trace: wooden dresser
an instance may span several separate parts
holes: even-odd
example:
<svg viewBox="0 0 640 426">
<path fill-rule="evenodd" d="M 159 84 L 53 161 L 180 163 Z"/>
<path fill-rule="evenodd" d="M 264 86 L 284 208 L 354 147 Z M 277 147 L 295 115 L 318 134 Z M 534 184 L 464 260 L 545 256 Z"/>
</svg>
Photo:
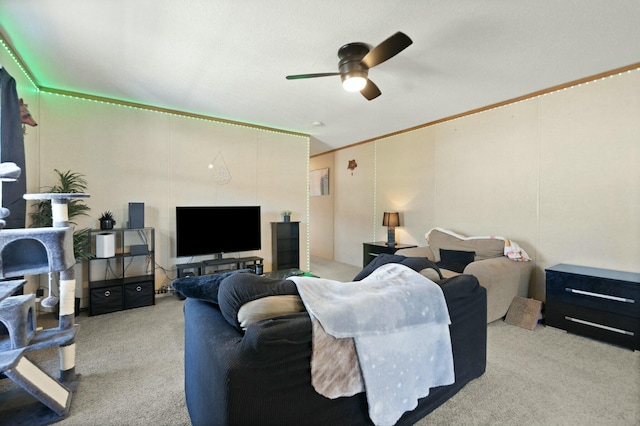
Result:
<svg viewBox="0 0 640 426">
<path fill-rule="evenodd" d="M 546 269 L 546 324 L 574 333 L 597 339 L 636 350 L 640 350 L 640 274 L 627 272 L 563 264 L 559 264 Z"/>
</svg>

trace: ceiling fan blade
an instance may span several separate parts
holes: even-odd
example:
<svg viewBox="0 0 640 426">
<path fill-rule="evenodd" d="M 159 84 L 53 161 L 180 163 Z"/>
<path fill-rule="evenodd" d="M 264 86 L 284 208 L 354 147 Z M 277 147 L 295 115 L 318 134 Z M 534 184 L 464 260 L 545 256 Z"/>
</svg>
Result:
<svg viewBox="0 0 640 426">
<path fill-rule="evenodd" d="M 412 44 L 412 40 L 408 36 L 401 32 L 398 32 L 393 35 L 382 42 L 375 47 L 362 59 L 361 63 L 362 63 L 369 68 L 376 66 L 398 54 Z"/>
<path fill-rule="evenodd" d="M 288 80 L 303 79 L 320 77 L 333 76 L 340 75 L 340 73 L 338 72 L 332 72 L 330 73 L 322 73 L 308 74 L 292 75 L 286 76 L 287 81 Z"/>
<path fill-rule="evenodd" d="M 381 92 L 375 83 L 374 84 L 371 80 L 367 80 L 367 84 L 366 85 L 360 92 L 368 101 L 372 100 L 376 98 L 381 95 Z"/>
</svg>

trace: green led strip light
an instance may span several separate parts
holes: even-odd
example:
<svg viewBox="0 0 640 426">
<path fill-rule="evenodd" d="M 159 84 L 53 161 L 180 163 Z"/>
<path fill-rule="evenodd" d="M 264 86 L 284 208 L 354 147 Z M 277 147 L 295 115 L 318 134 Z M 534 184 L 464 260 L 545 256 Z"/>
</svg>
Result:
<svg viewBox="0 0 640 426">
<path fill-rule="evenodd" d="M 146 105 L 139 103 L 118 100 L 111 98 L 85 94 L 77 92 L 67 91 L 45 87 L 40 87 L 40 92 L 79 100 L 90 101 L 145 111 L 150 111 L 164 114 L 213 122 L 234 126 L 265 131 L 266 132 L 289 135 L 308 139 L 310 135 L 302 133 L 279 129 L 231 120 L 213 117 L 205 115 L 192 113 L 171 109 Z"/>
<path fill-rule="evenodd" d="M 261 130 L 267 132 L 299 137 L 308 139 L 311 135 L 303 133 L 291 131 L 237 121 L 213 117 L 205 115 L 192 113 L 171 109 L 146 105 L 139 103 L 118 100 L 116 99 L 57 89 L 41 86 L 33 75 L 24 64 L 21 59 L 0 33 L 0 42 L 10 56 L 21 70 L 37 91 L 80 100 L 87 100 L 110 105 L 121 106 L 146 111 L 151 111 L 176 116 L 184 117 L 206 121 L 215 122 L 245 128 Z"/>
<path fill-rule="evenodd" d="M 0 43 L 4 48 L 9 55 L 27 78 L 31 83 L 37 91 L 41 89 L 40 88 L 32 74 L 23 64 L 23 63 L 18 56 L 11 47 L 5 40 L 0 33 Z"/>
</svg>

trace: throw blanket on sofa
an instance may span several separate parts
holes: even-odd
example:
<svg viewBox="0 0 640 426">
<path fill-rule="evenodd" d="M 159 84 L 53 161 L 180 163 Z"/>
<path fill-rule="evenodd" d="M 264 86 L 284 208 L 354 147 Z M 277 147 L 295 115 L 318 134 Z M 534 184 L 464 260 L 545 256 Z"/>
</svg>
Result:
<svg viewBox="0 0 640 426">
<path fill-rule="evenodd" d="M 345 283 L 325 279 L 305 277 L 290 277 L 296 284 L 303 302 L 310 316 L 317 319 L 327 333 L 335 337 L 354 339 L 369 407 L 369 416 L 376 425 L 394 425 L 404 412 L 416 408 L 418 399 L 427 396 L 431 387 L 446 385 L 454 383 L 453 357 L 448 326 L 450 322 L 447 306 L 441 288 L 425 277 L 403 265 L 397 264 L 385 264 L 361 281 Z"/>
<path fill-rule="evenodd" d="M 504 247 L 503 254 L 510 259 L 516 261 L 530 261 L 532 260 L 525 250 L 517 243 L 505 237 L 499 236 L 473 236 L 469 237 L 462 235 L 450 230 L 438 227 L 434 227 L 424 235 L 426 240 L 429 243 L 429 236 L 431 232 L 435 230 L 445 234 L 449 235 L 462 241 L 469 240 L 485 240 L 487 239 L 504 241 Z"/>
</svg>

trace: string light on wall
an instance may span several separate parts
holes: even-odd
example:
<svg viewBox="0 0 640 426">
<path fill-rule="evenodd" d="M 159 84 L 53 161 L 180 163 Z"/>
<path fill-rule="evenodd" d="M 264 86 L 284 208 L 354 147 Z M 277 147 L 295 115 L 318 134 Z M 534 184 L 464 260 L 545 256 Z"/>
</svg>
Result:
<svg viewBox="0 0 640 426">
<path fill-rule="evenodd" d="M 232 180 L 231 175 L 221 152 L 220 150 L 209 164 L 207 168 L 211 171 L 213 178 L 214 182 L 219 185 L 223 185 L 228 183 Z"/>
<path fill-rule="evenodd" d="M 39 86 L 34 80 L 31 74 L 22 63 L 14 53 L 13 49 L 5 42 L 4 38 L 0 34 L 0 43 L 8 54 L 13 60 L 16 65 L 18 66 L 25 76 L 37 91 L 40 90 Z M 1 63 L 0 66 L 1 68 Z"/>
</svg>

